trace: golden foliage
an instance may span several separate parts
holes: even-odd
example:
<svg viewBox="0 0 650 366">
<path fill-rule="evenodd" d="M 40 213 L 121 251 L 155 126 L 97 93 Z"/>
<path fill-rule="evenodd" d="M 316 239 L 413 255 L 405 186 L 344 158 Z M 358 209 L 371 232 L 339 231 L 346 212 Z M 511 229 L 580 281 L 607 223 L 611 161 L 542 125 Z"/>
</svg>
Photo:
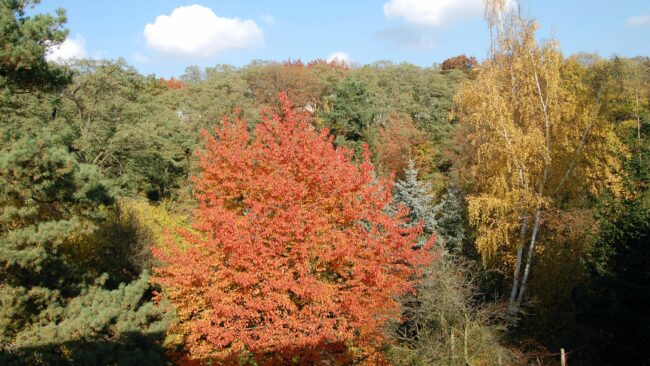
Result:
<svg viewBox="0 0 650 366">
<path fill-rule="evenodd" d="M 473 154 L 469 160 L 474 190 L 467 198 L 471 224 L 478 229 L 477 247 L 485 260 L 490 260 L 502 249 L 510 253 L 520 244 L 517 239 L 523 212 L 530 216 L 538 209 L 545 210 L 561 200 L 570 200 L 587 192 L 596 194 L 606 188 L 618 193 L 620 186 L 618 153 L 622 147 L 609 123 L 599 115 L 599 104 L 589 91 L 585 69 L 578 61 L 564 59 L 556 42 L 550 41 L 539 45 L 535 38 L 536 24 L 514 17 L 508 20 L 512 27 L 502 32 L 491 58 L 478 68 L 476 78 L 465 82 L 456 97 L 454 115 L 467 129 L 468 152 Z"/>
<path fill-rule="evenodd" d="M 135 223 L 143 235 L 149 235 L 148 239 L 151 245 L 161 248 L 165 248 L 169 245 L 167 236 L 164 234 L 169 233 L 174 241 L 179 242 L 183 239 L 181 236 L 176 234 L 175 230 L 182 228 L 186 230 L 190 228 L 189 220 L 190 220 L 189 214 L 175 213 L 170 211 L 165 203 L 154 205 L 142 200 L 127 199 L 123 199 L 120 203 L 124 217 L 135 222 Z"/>
</svg>

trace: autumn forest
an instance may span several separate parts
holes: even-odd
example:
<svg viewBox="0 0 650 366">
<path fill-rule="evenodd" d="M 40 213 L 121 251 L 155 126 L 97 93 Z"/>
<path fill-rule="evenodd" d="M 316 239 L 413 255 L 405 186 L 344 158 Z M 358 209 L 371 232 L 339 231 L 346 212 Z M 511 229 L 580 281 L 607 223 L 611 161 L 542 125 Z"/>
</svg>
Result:
<svg viewBox="0 0 650 366">
<path fill-rule="evenodd" d="M 187 67 L 183 76 L 165 78 L 141 73 L 123 59 L 82 58 L 60 63 L 45 59 L 49 48 L 68 37 L 65 10 L 40 14 L 37 0 L 0 0 L 0 365 L 649 365 L 650 356 L 650 58 L 563 53 L 559 40 L 540 38 L 537 21 L 500 0 L 484 1 L 485 31 L 491 35 L 487 55 L 456 55 L 427 67 L 383 61 L 360 65 L 337 60 L 253 61 L 244 66 Z"/>
</svg>

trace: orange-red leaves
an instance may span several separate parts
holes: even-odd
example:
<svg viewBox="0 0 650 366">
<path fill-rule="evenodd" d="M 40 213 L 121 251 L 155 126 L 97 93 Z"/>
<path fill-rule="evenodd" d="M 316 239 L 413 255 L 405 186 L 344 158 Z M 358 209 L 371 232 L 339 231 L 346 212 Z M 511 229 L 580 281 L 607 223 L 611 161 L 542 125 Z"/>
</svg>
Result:
<svg viewBox="0 0 650 366">
<path fill-rule="evenodd" d="M 184 88 L 185 84 L 180 80 L 176 79 L 173 77 L 170 79 L 165 79 L 161 77 L 159 80 L 162 85 L 163 85 L 169 89 L 180 89 Z"/>
<path fill-rule="evenodd" d="M 393 111 L 389 116 L 386 127 L 379 130 L 380 143 L 378 145 L 376 151 L 378 159 L 384 175 L 396 174 L 397 178 L 402 178 L 405 170 L 408 164 L 409 159 L 415 160 L 418 168 L 422 167 L 421 160 L 423 155 L 430 160 L 431 158 L 431 151 L 427 151 L 430 143 L 425 134 L 417 129 L 408 115 L 401 115 Z M 428 153 L 422 154 L 423 150 Z"/>
<path fill-rule="evenodd" d="M 393 297 L 412 288 L 411 282 L 419 272 L 419 266 L 431 260 L 429 250 L 412 250 L 421 228 L 404 228 L 404 212 L 393 218 L 383 211 L 390 199 L 391 182 L 376 179 L 367 152 L 365 161 L 358 167 L 351 162 L 349 152 L 334 149 L 327 131 L 317 131 L 308 124 L 309 115 L 294 111 L 285 94 L 281 94 L 282 116 L 263 114 L 265 120 L 249 134 L 244 121 L 224 119 L 221 127 L 215 130 L 215 136 L 205 133 L 206 149 L 198 155 L 202 174 L 194 180 L 199 206 L 194 215 L 194 228 L 202 235 L 186 235 L 191 248 L 170 253 L 156 251 L 156 256 L 168 265 L 156 268 L 156 280 L 166 287 L 168 296 L 180 312 L 190 359 L 213 359 L 226 363 L 244 350 L 259 357 L 263 354 L 280 363 L 288 357 L 310 360 L 344 352 L 350 346 L 371 348 L 379 338 L 379 327 L 387 319 L 398 315 L 398 304 Z"/>
</svg>

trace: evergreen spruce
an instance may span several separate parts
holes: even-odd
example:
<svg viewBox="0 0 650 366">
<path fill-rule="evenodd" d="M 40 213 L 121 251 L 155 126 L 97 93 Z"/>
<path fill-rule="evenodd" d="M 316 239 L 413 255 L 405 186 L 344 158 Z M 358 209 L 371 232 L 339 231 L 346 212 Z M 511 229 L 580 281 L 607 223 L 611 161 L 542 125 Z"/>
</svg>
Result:
<svg viewBox="0 0 650 366">
<path fill-rule="evenodd" d="M 437 234 L 439 238 L 445 242 L 445 249 L 451 252 L 458 252 L 462 250 L 464 241 L 466 237 L 466 209 L 463 197 L 457 186 L 453 182 L 443 195 L 439 204 L 435 206 L 434 210 L 437 218 L 436 224 Z"/>
<path fill-rule="evenodd" d="M 419 221 L 423 223 L 423 230 L 427 237 L 435 233 L 437 245 L 444 246 L 445 251 L 456 252 L 461 250 L 465 236 L 466 214 L 463 198 L 457 187 L 453 183 L 446 191 L 438 204 L 434 206 L 434 197 L 431 192 L 431 185 L 418 180 L 418 173 L 413 160 L 409 160 L 404 180 L 398 180 L 395 185 L 395 191 L 393 197 L 393 205 L 403 205 L 409 208 L 409 214 L 411 225 L 417 225 Z"/>
<path fill-rule="evenodd" d="M 411 225 L 418 225 L 419 221 L 423 223 L 424 233 L 429 236 L 435 232 L 437 225 L 435 215 L 435 209 L 433 203 L 434 198 L 431 193 L 431 187 L 429 184 L 419 181 L 417 177 L 418 173 L 413 160 L 409 160 L 407 168 L 405 171 L 405 180 L 398 180 L 395 184 L 395 191 L 393 197 L 394 205 L 403 205 L 410 209 L 409 216 Z"/>
</svg>

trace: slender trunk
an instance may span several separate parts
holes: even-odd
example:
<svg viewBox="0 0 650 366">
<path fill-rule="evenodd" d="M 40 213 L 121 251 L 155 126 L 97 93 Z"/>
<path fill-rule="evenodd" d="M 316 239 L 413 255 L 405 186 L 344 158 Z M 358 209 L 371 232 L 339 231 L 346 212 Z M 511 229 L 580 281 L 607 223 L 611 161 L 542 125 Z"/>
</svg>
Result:
<svg viewBox="0 0 650 366">
<path fill-rule="evenodd" d="M 513 283 L 509 299 L 509 303 L 508 312 L 515 312 L 515 302 L 516 298 L 519 288 L 519 282 L 523 253 L 523 245 L 520 245 L 517 251 L 517 260 L 514 273 Z"/>
<path fill-rule="evenodd" d="M 449 359 L 449 364 L 452 364 L 455 356 L 454 343 L 454 335 L 453 328 L 451 328 L 450 343 L 450 349 L 451 347 Z"/>
<path fill-rule="evenodd" d="M 102 151 L 93 159 L 92 164 L 95 165 L 96 165 L 100 158 L 104 155 L 105 151 Z"/>
<path fill-rule="evenodd" d="M 527 253 L 526 265 L 524 271 L 517 299 L 513 310 L 518 312 L 522 302 L 530 272 L 536 239 L 539 228 L 541 215 L 541 207 L 538 206 L 535 214 L 535 218 L 532 231 L 531 238 Z M 545 135 L 546 149 L 550 154 L 551 148 L 550 121 L 548 110 L 548 96 L 544 97 L 539 76 L 533 55 L 530 49 L 526 49 L 530 57 L 533 69 L 533 73 L 543 115 L 543 119 L 545 130 Z M 542 179 L 540 183 L 538 192 L 539 198 L 543 198 L 544 189 L 548 176 L 549 162 L 546 160 Z"/>
<path fill-rule="evenodd" d="M 525 268 L 519 292 L 516 303 L 516 309 L 518 310 L 522 302 L 527 282 L 529 277 L 530 271 L 537 235 L 539 228 L 541 216 L 541 208 L 537 208 L 535 215 L 535 219 L 532 231 L 531 238 L 528 250 Z"/>
<path fill-rule="evenodd" d="M 513 283 L 509 299 L 509 303 L 508 312 L 515 312 L 515 304 L 516 298 L 519 288 L 521 267 L 523 256 L 523 250 L 525 243 L 525 237 L 527 229 L 527 225 L 528 217 L 525 211 L 522 214 L 522 223 L 520 229 L 519 243 L 517 253 L 517 259 L 514 272 Z"/>
<path fill-rule="evenodd" d="M 463 353 L 465 364 L 466 365 L 470 365 L 469 359 L 468 344 L 468 331 L 469 321 L 466 319 L 464 330 L 464 338 L 463 349 Z"/>
<path fill-rule="evenodd" d="M 639 159 L 641 155 L 641 129 L 640 110 L 639 91 L 637 85 L 636 94 L 636 110 L 637 132 L 637 151 L 639 155 Z"/>
</svg>

